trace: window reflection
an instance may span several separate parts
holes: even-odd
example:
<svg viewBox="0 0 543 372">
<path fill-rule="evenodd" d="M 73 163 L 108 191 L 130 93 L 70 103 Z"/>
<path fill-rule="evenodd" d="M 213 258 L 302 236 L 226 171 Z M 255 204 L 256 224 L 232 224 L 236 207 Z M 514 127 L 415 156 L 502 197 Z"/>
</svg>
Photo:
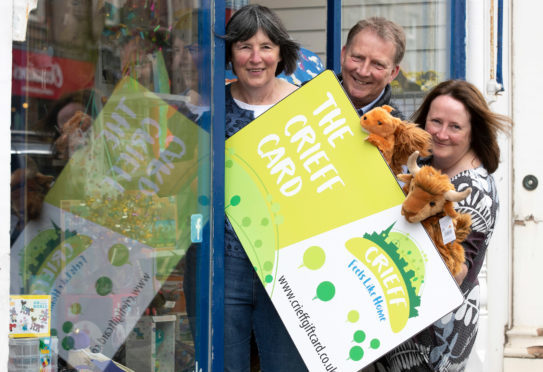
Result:
<svg viewBox="0 0 543 372">
<path fill-rule="evenodd" d="M 209 244 L 205 235 L 202 243 L 192 243 L 193 221 L 199 221 L 198 230 L 207 223 L 209 212 L 209 132 L 209 99 L 200 88 L 200 78 L 205 75 L 202 50 L 210 47 L 199 43 L 199 10 L 193 8 L 193 2 L 182 0 L 107 0 L 103 1 L 39 0 L 38 8 L 29 20 L 26 41 L 13 43 L 12 158 L 11 203 L 12 215 L 11 294 L 47 294 L 51 296 L 52 335 L 58 340 L 59 370 L 102 370 L 110 363 L 136 370 L 194 370 L 195 359 L 194 320 L 187 315 L 187 297 L 193 300 L 198 286 L 195 273 L 187 277 L 185 255 L 190 246 L 193 252 Z M 193 290 L 190 294 L 184 292 L 183 287 Z M 193 272 L 197 263 L 191 260 Z"/>
</svg>

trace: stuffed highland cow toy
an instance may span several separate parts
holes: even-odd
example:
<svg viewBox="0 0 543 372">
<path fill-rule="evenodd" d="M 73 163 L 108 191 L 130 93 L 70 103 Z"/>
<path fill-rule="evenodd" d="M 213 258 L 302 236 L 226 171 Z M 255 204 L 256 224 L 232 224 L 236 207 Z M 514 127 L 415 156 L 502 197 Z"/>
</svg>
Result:
<svg viewBox="0 0 543 372">
<path fill-rule="evenodd" d="M 456 275 L 461 269 L 465 259 L 463 246 L 459 244 L 466 239 L 471 230 L 471 218 L 469 214 L 456 212 L 452 203 L 462 201 L 473 191 L 469 188 L 457 193 L 448 176 L 430 166 L 419 167 L 416 162 L 419 153 L 415 152 L 409 157 L 407 164 L 410 174 L 401 174 L 396 177 L 405 183 L 403 189 L 407 195 L 402 205 L 402 214 L 410 223 L 421 222 L 431 238 L 452 274 Z M 452 224 L 451 229 L 454 229 L 454 235 L 450 234 L 454 239 L 444 244 L 444 236 L 447 236 L 447 231 L 441 230 L 440 219 L 444 218 Z"/>
<path fill-rule="evenodd" d="M 393 116 L 389 113 L 394 109 L 391 106 L 386 105 L 374 108 L 360 118 L 360 124 L 370 135 L 365 139 L 376 146 L 380 151 L 393 172 L 398 175 L 402 170 L 402 165 L 405 165 L 409 156 L 415 151 L 419 151 L 422 156 L 426 156 L 430 155 L 431 141 L 431 135 L 416 124 L 407 122 Z"/>
</svg>

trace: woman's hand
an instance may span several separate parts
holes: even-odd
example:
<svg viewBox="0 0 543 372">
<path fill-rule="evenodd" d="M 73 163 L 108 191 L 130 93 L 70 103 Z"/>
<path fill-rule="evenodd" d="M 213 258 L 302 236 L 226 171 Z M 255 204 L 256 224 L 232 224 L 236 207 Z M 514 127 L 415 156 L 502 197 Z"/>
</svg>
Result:
<svg viewBox="0 0 543 372">
<path fill-rule="evenodd" d="M 463 282 L 468 272 L 468 268 L 466 264 L 464 262 L 461 266 L 461 269 L 454 277 L 458 285 L 460 286 Z"/>
</svg>

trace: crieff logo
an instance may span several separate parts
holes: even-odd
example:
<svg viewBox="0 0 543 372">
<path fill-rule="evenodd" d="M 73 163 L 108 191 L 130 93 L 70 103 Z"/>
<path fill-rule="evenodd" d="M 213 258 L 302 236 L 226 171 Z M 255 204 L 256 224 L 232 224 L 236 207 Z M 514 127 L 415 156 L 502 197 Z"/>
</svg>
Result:
<svg viewBox="0 0 543 372">
<path fill-rule="evenodd" d="M 405 326 L 409 318 L 418 316 L 418 307 L 420 303 L 420 292 L 424 279 L 425 270 L 424 266 L 425 258 L 416 245 L 408 235 L 392 230 L 393 224 L 380 233 L 374 232 L 370 234 L 366 233 L 363 237 L 355 237 L 346 242 L 346 249 L 371 271 L 383 291 L 388 312 L 388 318 L 393 332 L 400 332 Z"/>
</svg>

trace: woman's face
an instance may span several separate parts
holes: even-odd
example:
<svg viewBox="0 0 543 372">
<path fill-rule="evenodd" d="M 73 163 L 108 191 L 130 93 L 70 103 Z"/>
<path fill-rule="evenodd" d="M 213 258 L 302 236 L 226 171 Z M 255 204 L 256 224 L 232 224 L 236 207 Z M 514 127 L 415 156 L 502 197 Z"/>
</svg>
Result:
<svg viewBox="0 0 543 372">
<path fill-rule="evenodd" d="M 183 40 L 176 36 L 173 43 L 172 70 L 172 91 L 176 93 L 183 93 L 183 91 L 190 89 L 197 91 L 198 89 L 198 70 L 189 49 Z"/>
<path fill-rule="evenodd" d="M 425 128 L 432 136 L 434 158 L 437 164 L 449 165 L 457 163 L 470 150 L 471 138 L 471 126 L 470 115 L 463 104 L 459 101 L 448 95 L 444 95 L 436 97 L 432 102 L 426 119 Z"/>
<path fill-rule="evenodd" d="M 278 63 L 281 61 L 280 54 L 280 49 L 278 45 L 274 44 L 262 30 L 258 30 L 256 34 L 247 40 L 234 43 L 232 47 L 232 64 L 239 81 L 243 87 L 256 89 L 265 86 L 274 80 Z"/>
</svg>

